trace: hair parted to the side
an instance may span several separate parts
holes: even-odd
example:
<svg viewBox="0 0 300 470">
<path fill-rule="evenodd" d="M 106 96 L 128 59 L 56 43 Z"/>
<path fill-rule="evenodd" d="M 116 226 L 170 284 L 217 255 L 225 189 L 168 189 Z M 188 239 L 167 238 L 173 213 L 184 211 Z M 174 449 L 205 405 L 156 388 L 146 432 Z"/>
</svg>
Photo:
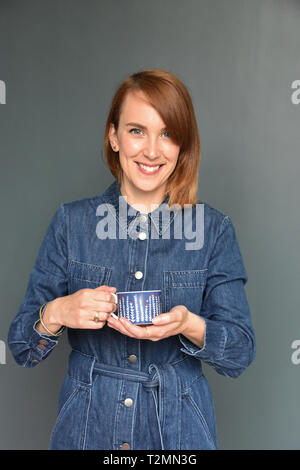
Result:
<svg viewBox="0 0 300 470">
<path fill-rule="evenodd" d="M 197 204 L 198 173 L 200 162 L 201 152 L 199 132 L 192 102 L 189 92 L 183 83 L 174 74 L 158 69 L 144 70 L 133 74 L 125 79 L 118 88 L 113 98 L 106 124 L 104 140 L 104 150 L 106 161 L 114 177 L 121 183 L 122 179 L 122 170 L 119 160 L 119 154 L 111 148 L 109 137 L 110 124 L 113 123 L 117 132 L 121 108 L 127 93 L 138 91 L 142 91 L 147 98 L 149 103 L 160 115 L 165 124 L 171 139 L 180 146 L 180 150 L 176 167 L 167 182 L 166 193 L 169 197 L 168 205 L 178 204 L 182 207 L 186 204 Z"/>
</svg>

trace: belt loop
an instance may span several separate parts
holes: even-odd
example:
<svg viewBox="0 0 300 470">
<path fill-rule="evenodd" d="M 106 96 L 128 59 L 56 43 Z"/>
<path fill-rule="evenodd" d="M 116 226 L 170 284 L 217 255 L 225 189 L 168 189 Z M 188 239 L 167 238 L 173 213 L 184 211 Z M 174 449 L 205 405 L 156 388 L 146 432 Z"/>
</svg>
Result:
<svg viewBox="0 0 300 470">
<path fill-rule="evenodd" d="M 87 355 L 76 350 L 72 350 L 69 357 L 68 368 L 68 375 L 73 378 L 87 385 L 92 386 L 92 378 L 95 361 L 96 357 Z"/>
<path fill-rule="evenodd" d="M 180 379 L 177 374 L 175 369 L 171 364 L 165 363 L 167 364 L 150 364 L 149 369 L 149 373 L 151 374 L 154 368 L 157 374 L 159 382 L 158 391 L 158 403 L 156 403 L 157 415 L 161 437 L 162 446 L 164 450 L 176 450 L 180 449 L 181 418 L 181 398 L 180 394 L 181 386 Z M 178 417 L 178 421 L 174 424 L 174 416 Z"/>
</svg>

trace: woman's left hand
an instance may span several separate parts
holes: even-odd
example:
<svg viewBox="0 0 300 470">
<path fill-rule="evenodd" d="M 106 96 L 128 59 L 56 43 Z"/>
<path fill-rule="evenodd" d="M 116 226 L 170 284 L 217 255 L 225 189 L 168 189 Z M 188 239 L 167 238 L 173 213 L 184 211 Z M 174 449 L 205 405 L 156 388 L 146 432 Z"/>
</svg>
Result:
<svg viewBox="0 0 300 470">
<path fill-rule="evenodd" d="M 157 341 L 183 332 L 187 329 L 189 322 L 191 313 L 184 305 L 179 305 L 172 308 L 169 312 L 161 314 L 153 318 L 151 325 L 143 326 L 134 324 L 121 316 L 117 321 L 114 317 L 109 316 L 107 320 L 107 325 L 130 337 L 140 339 L 147 339 L 153 341 Z"/>
</svg>

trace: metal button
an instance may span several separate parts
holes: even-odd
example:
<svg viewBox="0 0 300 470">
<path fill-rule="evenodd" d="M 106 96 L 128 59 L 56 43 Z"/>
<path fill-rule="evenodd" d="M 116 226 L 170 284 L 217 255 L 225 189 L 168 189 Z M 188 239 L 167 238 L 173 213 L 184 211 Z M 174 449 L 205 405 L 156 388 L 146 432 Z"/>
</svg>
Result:
<svg viewBox="0 0 300 470">
<path fill-rule="evenodd" d="M 45 345 L 41 344 L 38 344 L 37 347 L 38 348 L 42 350 L 45 350 L 46 349 Z"/>
<path fill-rule="evenodd" d="M 48 341 L 44 339 L 40 339 L 39 343 L 43 345 L 47 345 L 48 343 Z"/>
<path fill-rule="evenodd" d="M 145 232 L 139 232 L 138 238 L 141 240 L 145 240 L 147 236 Z"/>
<path fill-rule="evenodd" d="M 130 444 L 128 443 L 124 443 L 121 445 L 122 449 L 123 450 L 130 450 Z"/>
<path fill-rule="evenodd" d="M 31 360 L 32 363 L 38 363 L 39 361 L 35 359 Z"/>
<path fill-rule="evenodd" d="M 126 398 L 124 401 L 125 406 L 127 407 L 131 407 L 133 404 L 133 400 L 130 398 Z"/>
<path fill-rule="evenodd" d="M 143 273 L 141 271 L 137 271 L 136 273 L 135 271 L 135 278 L 137 279 L 141 279 L 143 277 Z"/>
<path fill-rule="evenodd" d="M 137 356 L 135 355 L 130 355 L 128 358 L 129 362 L 131 363 L 135 363 L 137 360 Z"/>
<path fill-rule="evenodd" d="M 148 217 L 144 215 L 141 215 L 139 218 L 140 222 L 145 223 L 147 221 Z"/>
</svg>

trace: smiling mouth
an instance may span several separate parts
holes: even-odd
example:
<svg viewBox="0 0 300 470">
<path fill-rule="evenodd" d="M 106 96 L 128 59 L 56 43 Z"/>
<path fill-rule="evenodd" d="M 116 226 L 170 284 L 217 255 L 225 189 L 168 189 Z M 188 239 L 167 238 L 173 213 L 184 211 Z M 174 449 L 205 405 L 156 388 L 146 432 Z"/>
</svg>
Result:
<svg viewBox="0 0 300 470">
<path fill-rule="evenodd" d="M 145 165 L 139 162 L 135 162 L 142 173 L 151 175 L 152 174 L 156 174 L 164 164 L 157 165 L 155 166 L 151 166 Z"/>
</svg>

